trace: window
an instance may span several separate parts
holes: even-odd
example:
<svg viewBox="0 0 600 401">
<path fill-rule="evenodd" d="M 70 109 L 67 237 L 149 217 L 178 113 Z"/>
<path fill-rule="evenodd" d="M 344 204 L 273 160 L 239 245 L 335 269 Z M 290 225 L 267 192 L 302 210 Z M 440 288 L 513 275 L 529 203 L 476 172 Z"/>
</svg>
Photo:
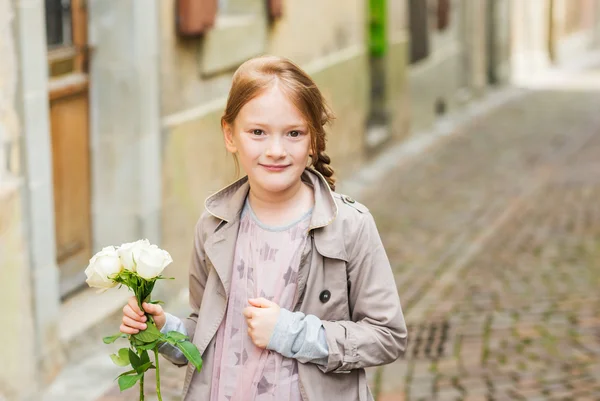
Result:
<svg viewBox="0 0 600 401">
<path fill-rule="evenodd" d="M 72 37 L 71 4 L 71 0 L 45 0 L 45 7 L 47 44 L 48 48 L 72 45 Z"/>
</svg>

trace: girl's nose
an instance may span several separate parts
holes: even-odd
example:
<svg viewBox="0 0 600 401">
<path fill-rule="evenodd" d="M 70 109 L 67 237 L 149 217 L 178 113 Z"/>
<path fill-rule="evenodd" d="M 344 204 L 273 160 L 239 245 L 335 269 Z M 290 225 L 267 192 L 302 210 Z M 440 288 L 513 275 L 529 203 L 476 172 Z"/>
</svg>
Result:
<svg viewBox="0 0 600 401">
<path fill-rule="evenodd" d="M 280 158 L 286 156 L 286 151 L 281 139 L 276 136 L 273 136 L 270 142 L 266 152 L 267 156 L 269 156 L 275 158 Z"/>
</svg>

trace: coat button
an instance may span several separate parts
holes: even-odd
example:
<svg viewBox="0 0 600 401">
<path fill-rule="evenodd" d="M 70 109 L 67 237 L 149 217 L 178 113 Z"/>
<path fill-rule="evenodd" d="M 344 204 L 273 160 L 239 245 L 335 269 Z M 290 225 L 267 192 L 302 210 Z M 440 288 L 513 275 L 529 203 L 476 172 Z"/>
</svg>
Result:
<svg viewBox="0 0 600 401">
<path fill-rule="evenodd" d="M 329 301 L 331 296 L 331 294 L 329 290 L 326 290 L 322 291 L 319 297 L 320 301 L 323 303 L 325 303 Z"/>
<path fill-rule="evenodd" d="M 355 200 L 352 198 L 348 196 L 345 196 L 345 200 L 346 202 L 351 204 L 355 203 Z"/>
</svg>

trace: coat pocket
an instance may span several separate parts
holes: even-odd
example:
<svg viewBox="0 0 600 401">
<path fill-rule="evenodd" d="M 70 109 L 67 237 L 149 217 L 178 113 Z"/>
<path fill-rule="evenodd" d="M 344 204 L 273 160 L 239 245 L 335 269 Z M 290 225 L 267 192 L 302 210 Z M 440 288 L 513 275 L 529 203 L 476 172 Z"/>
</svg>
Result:
<svg viewBox="0 0 600 401">
<path fill-rule="evenodd" d="M 324 258 L 323 278 L 321 288 L 316 288 L 312 290 L 314 298 L 316 294 L 317 299 L 313 301 L 313 305 L 317 305 L 320 313 L 318 316 L 322 319 L 331 321 L 350 320 L 350 314 L 349 301 L 348 294 L 349 284 L 346 271 L 346 262 L 339 259 L 334 259 Z"/>
</svg>

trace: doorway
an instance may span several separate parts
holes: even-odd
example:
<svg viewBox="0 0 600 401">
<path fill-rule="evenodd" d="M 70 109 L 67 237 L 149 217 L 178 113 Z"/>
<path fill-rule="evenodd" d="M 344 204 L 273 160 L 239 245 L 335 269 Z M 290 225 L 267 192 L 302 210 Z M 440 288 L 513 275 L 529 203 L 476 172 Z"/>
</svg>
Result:
<svg viewBox="0 0 600 401">
<path fill-rule="evenodd" d="M 91 255 L 90 161 L 89 138 L 89 77 L 88 73 L 89 51 L 87 36 L 87 12 L 85 0 L 45 0 L 45 11 L 49 84 L 48 94 L 50 114 L 50 124 L 53 165 L 53 185 L 55 209 L 56 252 L 60 281 L 60 293 L 63 298 L 81 287 L 85 281 L 84 270 Z"/>
</svg>

